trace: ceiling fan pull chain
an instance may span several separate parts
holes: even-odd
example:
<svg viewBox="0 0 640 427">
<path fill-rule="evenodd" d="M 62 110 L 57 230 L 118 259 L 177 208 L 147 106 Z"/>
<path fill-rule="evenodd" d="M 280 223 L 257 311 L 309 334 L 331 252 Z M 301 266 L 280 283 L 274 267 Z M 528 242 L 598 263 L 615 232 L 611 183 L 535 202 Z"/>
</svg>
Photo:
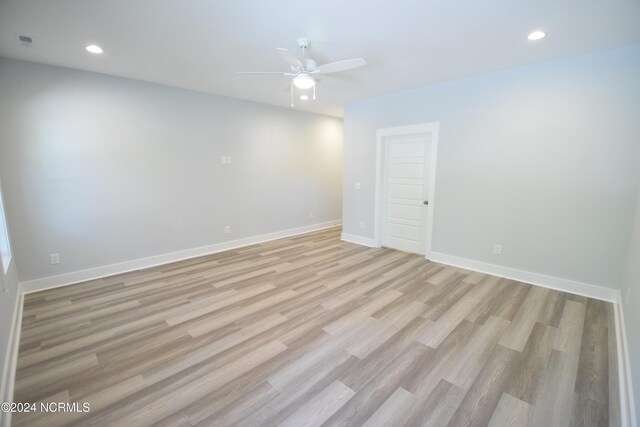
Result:
<svg viewBox="0 0 640 427">
<path fill-rule="evenodd" d="M 295 107 L 294 106 L 293 99 L 293 93 L 294 89 L 293 80 L 291 82 L 291 91 L 290 89 L 291 95 L 291 108 Z"/>
<path fill-rule="evenodd" d="M 314 83 L 313 90 L 313 99 L 315 102 L 316 98 L 316 86 Z"/>
</svg>

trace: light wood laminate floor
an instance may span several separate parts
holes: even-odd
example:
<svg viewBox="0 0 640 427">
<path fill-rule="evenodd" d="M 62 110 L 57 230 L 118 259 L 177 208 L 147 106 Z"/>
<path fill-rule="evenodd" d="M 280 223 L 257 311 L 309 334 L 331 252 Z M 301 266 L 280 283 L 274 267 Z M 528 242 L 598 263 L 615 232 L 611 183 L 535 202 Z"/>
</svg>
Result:
<svg viewBox="0 0 640 427">
<path fill-rule="evenodd" d="M 14 425 L 56 425 L 277 426 L 422 426 L 602 426 L 619 424 L 616 345 L 611 304 L 426 261 L 423 257 L 386 249 L 372 249 L 340 241 L 339 227 L 148 269 L 27 295 L 25 301 L 15 394 L 15 402 L 90 402 L 90 413 L 14 414 Z"/>
</svg>

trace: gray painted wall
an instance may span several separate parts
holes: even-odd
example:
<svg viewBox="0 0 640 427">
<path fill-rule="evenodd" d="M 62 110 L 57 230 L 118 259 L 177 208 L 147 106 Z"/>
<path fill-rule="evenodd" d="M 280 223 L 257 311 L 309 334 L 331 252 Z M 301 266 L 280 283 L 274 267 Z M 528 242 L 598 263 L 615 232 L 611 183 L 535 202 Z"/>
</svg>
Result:
<svg viewBox="0 0 640 427">
<path fill-rule="evenodd" d="M 640 342 L 638 339 L 640 336 L 640 191 L 638 194 L 633 226 L 630 235 L 630 241 L 627 255 L 623 280 L 623 285 L 621 291 L 626 332 L 629 357 L 631 363 L 632 379 L 635 400 L 636 416 L 640 416 Z"/>
<path fill-rule="evenodd" d="M 24 281 L 65 273 L 334 220 L 341 219 L 342 151 L 342 123 L 339 119 L 110 76 L 0 58 L 0 165 L 19 278 Z M 49 265 L 50 253 L 60 253 L 62 264 Z M 220 156 L 232 156 L 232 165 L 221 165 Z M 224 226 L 231 225 L 231 234 L 224 234 Z"/>
<path fill-rule="evenodd" d="M 640 102 L 640 46 L 614 50 L 528 66 L 348 104 L 345 108 L 345 126 L 343 216 L 344 232 L 373 239 L 376 129 L 427 122 L 440 122 L 433 239 L 432 251 L 611 288 L 619 288 L 640 173 Z M 492 255 L 493 243 L 503 244 L 502 255 Z M 354 182 L 362 182 L 362 191 L 354 190 Z M 359 228 L 360 221 L 365 223 L 364 231 Z"/>
</svg>

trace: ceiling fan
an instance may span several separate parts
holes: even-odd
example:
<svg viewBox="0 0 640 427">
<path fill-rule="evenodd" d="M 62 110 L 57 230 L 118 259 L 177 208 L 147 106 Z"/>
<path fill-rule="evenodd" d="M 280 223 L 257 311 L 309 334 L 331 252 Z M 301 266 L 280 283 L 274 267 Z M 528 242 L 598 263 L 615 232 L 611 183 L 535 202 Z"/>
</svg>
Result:
<svg viewBox="0 0 640 427">
<path fill-rule="evenodd" d="M 302 60 L 299 59 L 285 48 L 276 48 L 276 50 L 287 63 L 290 67 L 291 71 L 285 72 L 260 72 L 238 72 L 238 74 L 271 74 L 282 75 L 292 77 L 286 88 L 291 88 L 291 105 L 293 108 L 293 97 L 294 87 L 304 90 L 313 88 L 313 100 L 315 100 L 316 84 L 318 77 L 323 77 L 327 74 L 345 71 L 366 65 L 364 58 L 355 58 L 337 61 L 321 65 L 317 65 L 316 61 L 306 56 L 306 51 L 309 47 L 310 43 L 308 39 L 302 38 L 298 40 L 298 44 L 302 51 Z M 304 94 L 302 99 L 309 99 L 304 97 Z"/>
</svg>

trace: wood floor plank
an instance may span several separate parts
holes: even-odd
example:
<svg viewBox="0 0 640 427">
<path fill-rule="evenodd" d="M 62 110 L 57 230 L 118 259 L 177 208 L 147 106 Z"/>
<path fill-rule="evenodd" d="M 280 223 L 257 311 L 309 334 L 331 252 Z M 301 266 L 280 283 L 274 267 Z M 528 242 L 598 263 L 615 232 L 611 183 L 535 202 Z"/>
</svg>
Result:
<svg viewBox="0 0 640 427">
<path fill-rule="evenodd" d="M 191 304 L 183 309 L 181 308 L 180 312 L 167 317 L 164 320 L 171 326 L 185 322 L 218 310 L 227 306 L 244 300 L 276 288 L 268 283 L 240 291 L 232 289 L 215 295 L 215 298 L 209 298 L 195 302 L 191 302 Z"/>
<path fill-rule="evenodd" d="M 22 402 L 90 402 L 91 412 L 13 414 L 14 426 L 79 426 L 143 425 L 174 426 L 372 425 L 441 426 L 479 425 L 584 426 L 620 425 L 618 375 L 613 305 L 604 302 L 427 261 L 422 257 L 385 248 L 368 248 L 341 241 L 337 227 L 26 295 L 14 398 Z"/>
<path fill-rule="evenodd" d="M 427 399 L 433 391 L 447 374 L 451 372 L 451 367 L 466 356 L 463 350 L 472 336 L 478 331 L 479 326 L 467 321 L 463 321 L 443 342 L 437 349 L 430 353 L 428 357 L 417 372 L 403 383 L 404 388 L 405 388 L 421 399 Z"/>
<path fill-rule="evenodd" d="M 450 282 L 445 286 L 434 286 L 435 290 L 426 301 L 420 300 L 428 305 L 428 309 L 423 315 L 425 318 L 436 321 L 445 313 L 449 310 L 451 306 L 458 302 L 466 293 L 473 289 L 475 285 L 469 284 L 463 281 L 464 277 L 458 274 L 456 274 Z"/>
<path fill-rule="evenodd" d="M 337 320 L 324 327 L 324 330 L 333 335 L 336 335 L 347 329 L 352 325 L 358 323 L 359 320 L 367 318 L 376 311 L 398 298 L 402 296 L 402 294 L 394 290 L 390 290 L 371 300 L 371 301 Z"/>
<path fill-rule="evenodd" d="M 278 426 L 282 427 L 314 427 L 322 425 L 326 420 L 349 400 L 355 393 L 340 381 L 336 381 L 319 394 L 310 399 L 306 404 L 302 406 Z"/>
<path fill-rule="evenodd" d="M 543 380 L 544 384 L 535 400 L 535 406 L 530 425 L 535 426 L 541 425 L 556 426 L 570 425 L 572 413 L 570 409 L 574 407 L 575 389 L 582 338 L 585 314 L 585 304 L 571 300 L 566 302 L 550 360 Z"/>
<path fill-rule="evenodd" d="M 459 426 L 485 426 L 489 423 L 503 393 L 504 387 L 510 376 L 517 372 L 517 362 L 519 356 L 516 351 L 500 346 L 496 346 L 491 356 L 478 375 L 448 424 L 450 427 Z"/>
<path fill-rule="evenodd" d="M 542 309 L 547 296 L 550 291 L 549 289 L 538 287 L 532 287 L 522 305 L 522 309 L 519 310 L 510 327 L 500 341 L 501 345 L 518 351 L 522 351 L 537 320 L 539 313 Z"/>
<path fill-rule="evenodd" d="M 418 400 L 410 412 L 410 417 L 405 425 L 410 426 L 435 427 L 441 427 L 447 425 L 465 396 L 466 392 L 445 380 L 441 380 L 425 400 Z"/>
<path fill-rule="evenodd" d="M 415 398 L 412 394 L 401 387 L 398 387 L 395 391 L 374 413 L 363 425 L 363 427 L 370 427 L 399 425 L 403 425 L 407 420 L 411 414 L 408 410 L 415 404 Z"/>
<path fill-rule="evenodd" d="M 572 301 L 566 302 L 561 321 L 553 348 L 559 351 L 577 355 L 578 351 L 576 344 L 581 342 L 586 308 L 584 304 Z M 579 336 L 575 336 L 578 332 Z"/>
<path fill-rule="evenodd" d="M 58 381 L 63 378 L 98 365 L 98 360 L 95 354 L 87 354 L 60 363 L 53 369 L 48 369 L 42 372 L 36 374 L 23 376 L 20 382 L 16 384 L 16 395 L 27 394 L 32 390 L 37 390 L 41 387 L 43 383 Z"/>
<path fill-rule="evenodd" d="M 597 344 L 603 342 L 608 342 L 608 326 L 605 302 L 590 300 L 587 303 L 581 348 L 579 356 L 579 363 L 575 391 L 583 397 L 600 403 L 607 404 L 609 400 L 608 367 L 608 348 Z"/>
<path fill-rule="evenodd" d="M 227 312 L 214 316 L 203 319 L 196 324 L 188 327 L 189 333 L 195 338 L 203 335 L 209 332 L 225 326 L 264 309 L 270 306 L 294 297 L 297 295 L 294 291 L 286 290 L 271 295 L 259 301 L 232 311 Z"/>
<path fill-rule="evenodd" d="M 192 424 L 199 424 L 205 426 L 235 426 L 248 413 L 254 412 L 256 408 L 264 407 L 268 402 L 272 401 L 278 397 L 279 393 L 266 382 L 262 382 L 259 386 L 250 389 L 239 397 L 232 400 L 220 410 L 214 412 L 207 417 L 193 421 Z"/>
<path fill-rule="evenodd" d="M 129 426 L 146 425 L 150 424 L 165 417 L 172 412 L 174 407 L 180 407 L 197 399 L 197 397 L 212 388 L 216 388 L 237 377 L 242 373 L 280 353 L 286 350 L 286 346 L 278 341 L 274 341 L 240 358 L 226 366 L 212 371 L 208 374 L 200 377 L 181 388 L 174 390 L 168 390 L 167 394 L 145 406 L 123 416 L 119 421 Z"/>
<path fill-rule="evenodd" d="M 504 332 L 510 325 L 510 321 L 496 317 L 491 317 L 484 325 L 480 326 L 476 333 L 472 335 L 462 351 L 463 357 L 458 357 L 455 362 L 449 368 L 443 378 L 462 389 L 467 390 L 473 383 L 476 377 L 491 358 L 490 356 L 493 352 L 494 347 Z"/>
<path fill-rule="evenodd" d="M 532 411 L 532 405 L 529 404 L 506 393 L 503 393 L 497 406 L 489 422 L 488 427 L 519 427 L 527 425 Z"/>
<path fill-rule="evenodd" d="M 394 360 L 390 361 L 381 371 L 372 376 L 369 382 L 362 387 L 356 394 L 329 419 L 325 425 L 330 426 L 363 425 L 393 393 L 407 377 L 412 376 L 423 362 L 429 351 L 424 346 L 416 343 L 406 351 L 397 356 Z"/>
<path fill-rule="evenodd" d="M 543 375 L 540 374 L 547 369 L 553 348 L 557 331 L 556 328 L 537 323 L 532 331 L 528 342 L 523 350 L 520 360 L 518 371 L 512 375 L 505 387 L 505 392 L 518 399 L 526 402 L 532 405 L 535 404 L 535 398 L 543 385 Z"/>
<path fill-rule="evenodd" d="M 577 393 L 575 393 L 573 397 L 573 408 L 571 408 L 571 425 L 590 427 L 594 427 L 607 425 L 609 418 L 607 404 L 601 403 Z"/>
<path fill-rule="evenodd" d="M 442 315 L 420 340 L 424 344 L 433 348 L 437 348 L 440 344 L 472 310 L 480 301 L 494 290 L 494 286 L 488 285 L 482 286 L 474 285 L 474 287 L 448 309 L 446 313 Z"/>
<path fill-rule="evenodd" d="M 329 336 L 319 348 L 312 348 L 306 354 L 302 355 L 290 364 L 269 377 L 268 381 L 271 385 L 282 393 L 289 389 L 297 379 L 307 376 L 309 371 L 316 370 L 324 363 L 334 364 L 339 360 L 346 360 L 349 356 L 345 350 L 351 340 L 353 340 L 366 329 L 368 322 L 363 321 L 356 325 L 350 330 L 338 336 Z"/>
<path fill-rule="evenodd" d="M 390 313 L 379 319 L 371 319 L 367 324 L 367 328 L 362 332 L 363 336 L 353 342 L 347 349 L 349 353 L 361 359 L 365 358 L 396 334 L 424 311 L 424 305 L 416 300 L 411 303 L 405 304 L 401 313 L 397 311 Z"/>
<path fill-rule="evenodd" d="M 277 425 L 295 412 L 310 399 L 320 393 L 334 382 L 340 379 L 343 374 L 353 368 L 356 362 L 354 357 L 348 355 L 348 359 L 342 358 L 330 362 L 326 359 L 319 365 L 307 375 L 298 377 L 295 382 L 293 387 L 260 407 L 254 407 L 252 411 L 245 413 L 245 417 L 233 425 L 245 427 L 251 427 L 257 425 Z"/>
</svg>

